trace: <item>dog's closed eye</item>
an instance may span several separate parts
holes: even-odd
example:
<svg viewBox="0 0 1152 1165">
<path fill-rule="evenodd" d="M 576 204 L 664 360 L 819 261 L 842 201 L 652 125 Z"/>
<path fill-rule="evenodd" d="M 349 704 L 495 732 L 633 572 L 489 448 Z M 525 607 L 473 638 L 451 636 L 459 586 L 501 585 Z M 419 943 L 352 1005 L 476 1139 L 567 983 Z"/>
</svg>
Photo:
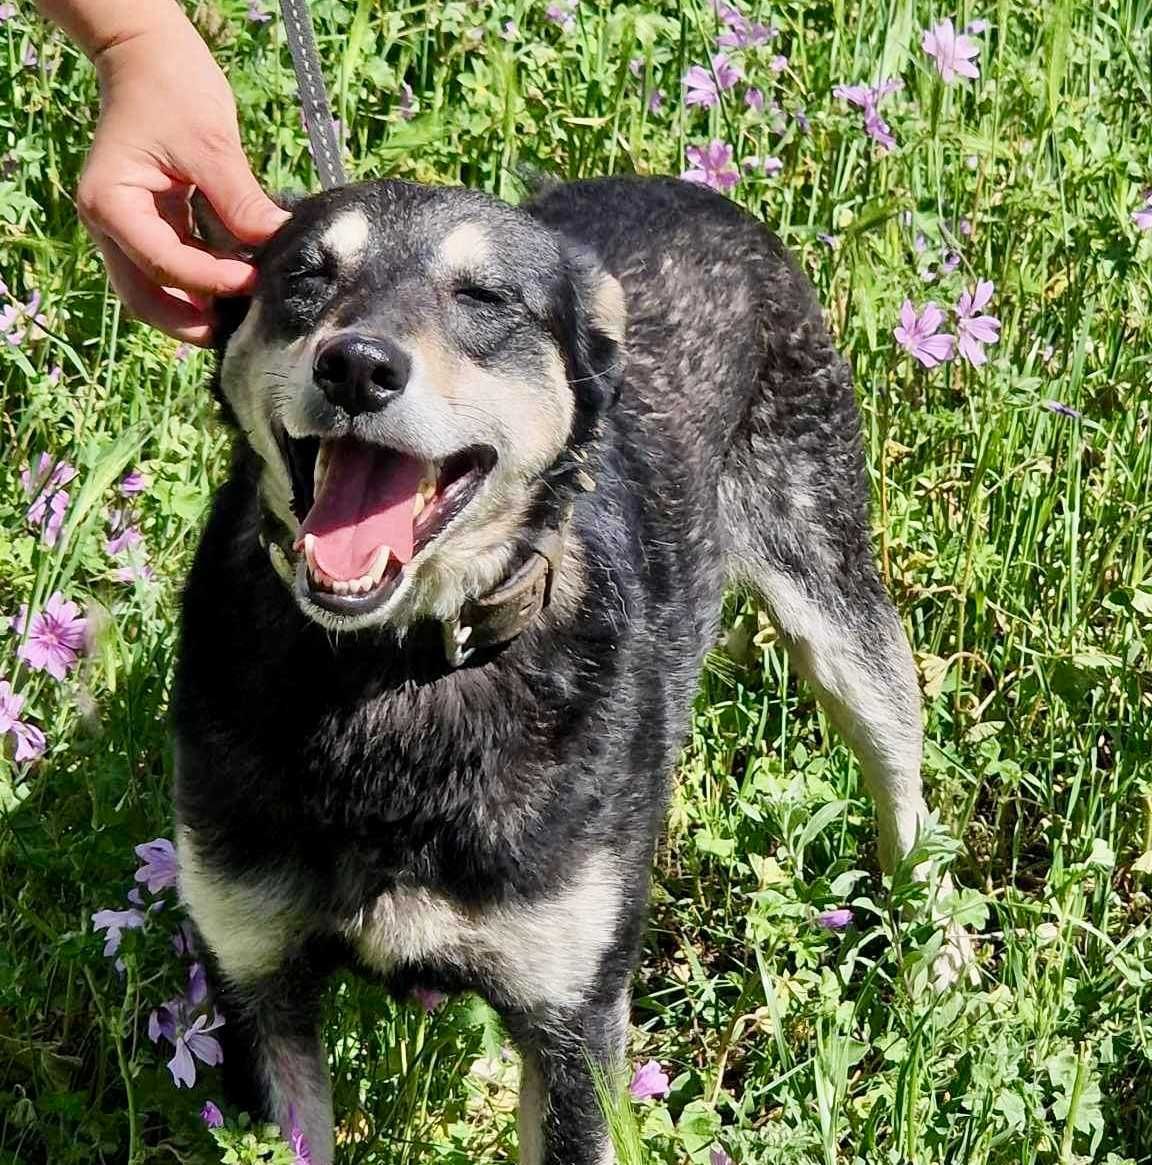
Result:
<svg viewBox="0 0 1152 1165">
<path fill-rule="evenodd" d="M 454 296 L 457 302 L 468 307 L 507 307 L 518 303 L 521 299 L 514 288 L 490 286 L 477 283 L 467 283 L 454 290 Z"/>
</svg>

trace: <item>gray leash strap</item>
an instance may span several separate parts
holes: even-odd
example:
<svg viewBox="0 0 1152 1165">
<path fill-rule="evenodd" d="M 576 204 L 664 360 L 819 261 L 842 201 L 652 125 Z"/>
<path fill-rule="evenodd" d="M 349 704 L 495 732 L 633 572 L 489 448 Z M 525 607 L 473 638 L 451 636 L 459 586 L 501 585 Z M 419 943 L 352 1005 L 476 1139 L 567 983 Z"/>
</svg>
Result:
<svg viewBox="0 0 1152 1165">
<path fill-rule="evenodd" d="M 342 160 L 341 144 L 335 129 L 316 47 L 314 31 L 307 0 L 280 0 L 281 12 L 292 57 L 301 107 L 314 161 L 323 190 L 346 184 L 347 180 Z"/>
</svg>

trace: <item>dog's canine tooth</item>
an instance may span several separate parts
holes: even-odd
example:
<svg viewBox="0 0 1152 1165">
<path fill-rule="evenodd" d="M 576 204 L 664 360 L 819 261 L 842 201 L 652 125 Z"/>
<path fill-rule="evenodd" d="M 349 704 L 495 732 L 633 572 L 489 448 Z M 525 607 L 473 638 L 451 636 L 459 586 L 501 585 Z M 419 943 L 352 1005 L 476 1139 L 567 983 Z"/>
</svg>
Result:
<svg viewBox="0 0 1152 1165">
<path fill-rule="evenodd" d="M 435 464 L 430 462 L 425 465 L 422 477 L 418 487 L 418 495 L 423 497 L 426 502 L 430 502 L 435 497 L 439 475 L 439 471 Z"/>
<path fill-rule="evenodd" d="M 391 554 L 390 546 L 384 545 L 379 550 L 371 568 L 365 577 L 369 579 L 370 585 L 374 586 L 379 583 L 387 569 Z"/>
<path fill-rule="evenodd" d="M 303 548 L 308 566 L 313 574 L 317 575 L 319 571 L 315 557 L 315 547 L 316 539 L 314 534 L 306 533 L 301 542 L 297 543 L 297 549 Z"/>
<path fill-rule="evenodd" d="M 425 499 L 421 493 L 417 492 L 413 500 L 413 517 L 415 518 L 420 516 L 426 504 Z"/>
</svg>

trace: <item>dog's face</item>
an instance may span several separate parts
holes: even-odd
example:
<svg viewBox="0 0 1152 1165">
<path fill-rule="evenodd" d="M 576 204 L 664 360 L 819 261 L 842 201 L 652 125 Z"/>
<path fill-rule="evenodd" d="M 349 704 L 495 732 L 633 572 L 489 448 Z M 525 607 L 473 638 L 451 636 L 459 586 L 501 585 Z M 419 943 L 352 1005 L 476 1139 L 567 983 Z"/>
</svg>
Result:
<svg viewBox="0 0 1152 1165">
<path fill-rule="evenodd" d="M 562 488 L 563 469 L 611 399 L 624 323 L 623 297 L 616 281 L 524 212 L 474 192 L 383 181 L 314 196 L 295 204 L 293 216 L 256 257 L 259 286 L 250 303 L 225 305 L 220 390 L 262 465 L 261 501 L 292 534 L 294 591 L 304 613 L 330 628 L 352 630 L 388 622 L 401 627 L 419 617 L 451 618 L 465 600 L 489 589 L 502 579 L 534 501 L 546 489 Z"/>
</svg>

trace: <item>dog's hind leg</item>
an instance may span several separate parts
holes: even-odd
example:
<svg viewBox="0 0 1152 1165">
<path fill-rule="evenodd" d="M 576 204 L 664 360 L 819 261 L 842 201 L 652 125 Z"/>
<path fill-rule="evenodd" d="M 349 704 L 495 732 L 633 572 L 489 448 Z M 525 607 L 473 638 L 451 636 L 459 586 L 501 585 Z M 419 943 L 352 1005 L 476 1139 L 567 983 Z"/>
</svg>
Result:
<svg viewBox="0 0 1152 1165">
<path fill-rule="evenodd" d="M 778 354 L 766 372 L 763 394 L 754 399 L 729 451 L 720 486 L 720 500 L 729 533 L 730 571 L 733 581 L 751 588 L 765 603 L 800 674 L 810 683 L 833 723 L 859 758 L 864 782 L 876 803 L 881 862 L 888 871 L 912 849 L 927 812 L 921 784 L 921 701 L 912 655 L 898 616 L 875 568 L 869 532 L 868 499 L 857 411 L 847 370 L 821 329 L 791 336 L 794 347 Z M 935 970 L 938 982 L 952 981 L 971 954 L 967 940 L 956 931 Z"/>
</svg>

